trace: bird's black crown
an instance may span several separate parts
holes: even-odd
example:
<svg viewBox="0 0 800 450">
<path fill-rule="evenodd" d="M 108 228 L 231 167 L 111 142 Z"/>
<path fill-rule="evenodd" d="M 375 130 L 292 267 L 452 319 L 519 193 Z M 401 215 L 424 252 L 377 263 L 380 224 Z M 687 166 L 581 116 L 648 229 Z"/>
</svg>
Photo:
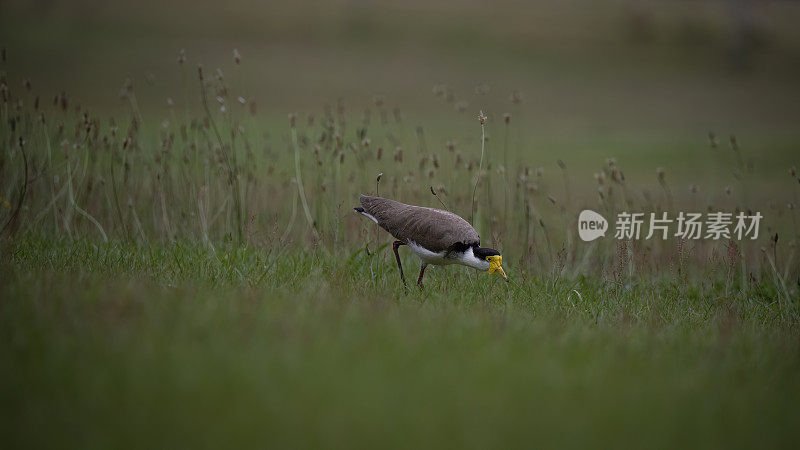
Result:
<svg viewBox="0 0 800 450">
<path fill-rule="evenodd" d="M 489 256 L 501 255 L 500 254 L 500 252 L 494 249 L 488 248 L 475 247 L 473 251 L 473 252 L 477 258 L 484 259 Z"/>
</svg>

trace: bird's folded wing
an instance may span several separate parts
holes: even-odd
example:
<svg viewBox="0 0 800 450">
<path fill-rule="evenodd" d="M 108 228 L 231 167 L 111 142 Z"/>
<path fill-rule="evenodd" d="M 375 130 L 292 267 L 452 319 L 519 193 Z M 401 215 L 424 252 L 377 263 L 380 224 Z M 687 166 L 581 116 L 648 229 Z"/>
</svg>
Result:
<svg viewBox="0 0 800 450">
<path fill-rule="evenodd" d="M 456 244 L 479 245 L 480 239 L 477 233 L 469 223 L 458 215 L 445 211 L 432 208 L 414 206 L 383 198 L 362 195 L 360 201 L 366 212 L 376 218 L 379 225 L 399 240 L 406 242 L 412 241 L 433 252 L 448 251 Z"/>
</svg>

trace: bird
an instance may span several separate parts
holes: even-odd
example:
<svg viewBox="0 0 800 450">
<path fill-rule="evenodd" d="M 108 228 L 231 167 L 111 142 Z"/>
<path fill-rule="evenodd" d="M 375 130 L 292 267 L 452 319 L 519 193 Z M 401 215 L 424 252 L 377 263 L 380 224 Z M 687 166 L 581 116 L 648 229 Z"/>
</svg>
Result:
<svg viewBox="0 0 800 450">
<path fill-rule="evenodd" d="M 480 247 L 480 238 L 477 232 L 465 219 L 451 212 L 434 208 L 409 205 L 390 199 L 374 196 L 360 195 L 360 207 L 353 207 L 356 212 L 372 220 L 396 239 L 393 243 L 393 249 L 402 282 L 407 286 L 398 251 L 399 246 L 407 245 L 422 263 L 417 283 L 418 287 L 423 288 L 422 282 L 426 267 L 430 264 L 439 265 L 460 264 L 493 274 L 498 272 L 508 283 L 508 278 L 502 266 L 502 256 L 498 250 Z"/>
</svg>

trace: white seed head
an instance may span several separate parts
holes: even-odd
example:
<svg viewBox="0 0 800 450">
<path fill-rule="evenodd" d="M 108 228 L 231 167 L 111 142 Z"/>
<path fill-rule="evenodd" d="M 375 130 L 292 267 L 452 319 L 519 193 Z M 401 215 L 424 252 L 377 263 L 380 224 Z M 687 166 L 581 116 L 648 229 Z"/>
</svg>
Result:
<svg viewBox="0 0 800 450">
<path fill-rule="evenodd" d="M 594 174 L 594 177 L 598 184 L 601 185 L 604 183 L 605 179 L 605 173 L 603 172 L 599 172 Z"/>
</svg>

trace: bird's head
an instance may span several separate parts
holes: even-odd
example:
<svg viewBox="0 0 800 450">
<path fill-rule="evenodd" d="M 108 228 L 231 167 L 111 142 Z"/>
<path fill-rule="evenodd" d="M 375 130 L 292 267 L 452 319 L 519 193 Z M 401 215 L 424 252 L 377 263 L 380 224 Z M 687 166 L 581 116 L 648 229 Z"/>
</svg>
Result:
<svg viewBox="0 0 800 450">
<path fill-rule="evenodd" d="M 474 251 L 476 257 L 485 261 L 488 262 L 489 266 L 487 270 L 489 274 L 498 273 L 508 282 L 508 278 L 502 266 L 502 257 L 499 251 L 489 248 L 476 248 Z"/>
</svg>

